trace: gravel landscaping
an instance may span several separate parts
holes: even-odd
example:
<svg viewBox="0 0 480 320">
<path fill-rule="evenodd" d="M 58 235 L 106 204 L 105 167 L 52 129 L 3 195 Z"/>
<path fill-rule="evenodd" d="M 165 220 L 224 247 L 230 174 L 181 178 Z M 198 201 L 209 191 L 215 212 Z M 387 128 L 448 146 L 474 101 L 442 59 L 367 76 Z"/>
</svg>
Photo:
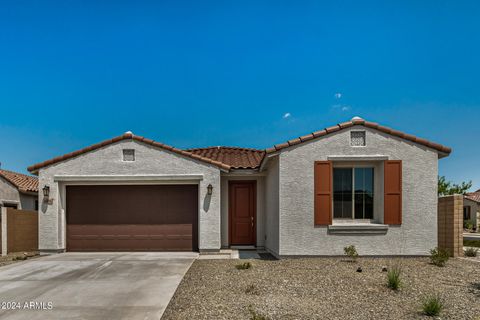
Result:
<svg viewBox="0 0 480 320">
<path fill-rule="evenodd" d="M 196 260 L 184 278 L 161 319 L 256 319 L 252 315 L 263 316 L 268 319 L 432 319 L 421 313 L 421 304 L 426 295 L 439 294 L 444 302 L 444 309 L 440 315 L 440 319 L 479 319 L 480 311 L 480 263 L 463 259 L 450 259 L 444 268 L 431 265 L 428 258 L 409 258 L 397 259 L 375 258 L 359 258 L 357 262 L 350 262 L 340 258 L 307 258 L 303 259 L 285 259 L 277 261 L 249 260 Z M 382 272 L 382 266 L 391 267 L 396 264 L 401 264 L 403 285 L 399 291 L 394 291 L 386 287 L 386 272 Z M 240 270 L 234 266 L 247 261 L 253 265 L 250 269 Z M 358 265 L 362 267 L 362 272 L 357 272 Z"/>
<path fill-rule="evenodd" d="M 17 262 L 29 259 L 38 256 L 38 252 L 19 252 L 15 253 L 9 253 L 8 255 L 4 256 L 0 256 L 0 267 L 3 266 L 11 264 Z"/>
</svg>

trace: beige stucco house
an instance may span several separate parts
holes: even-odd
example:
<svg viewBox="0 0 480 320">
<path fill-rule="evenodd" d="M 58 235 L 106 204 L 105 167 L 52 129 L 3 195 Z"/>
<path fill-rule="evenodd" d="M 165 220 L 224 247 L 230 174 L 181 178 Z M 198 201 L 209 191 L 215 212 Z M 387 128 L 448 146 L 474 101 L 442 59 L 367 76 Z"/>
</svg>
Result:
<svg viewBox="0 0 480 320">
<path fill-rule="evenodd" d="M 266 249 L 276 256 L 342 255 L 344 246 L 354 244 L 362 255 L 424 255 L 437 244 L 437 189 L 438 159 L 450 154 L 450 148 L 358 118 L 349 121 L 300 137 L 264 150 L 230 147 L 215 147 L 181 150 L 128 132 L 118 137 L 29 167 L 29 171 L 39 176 L 40 191 L 39 240 L 40 250 L 45 252 L 135 250 L 189 250 L 209 252 L 231 247 Z"/>
<path fill-rule="evenodd" d="M 464 223 L 468 222 L 472 224 L 473 228 L 476 232 L 479 232 L 480 218 L 480 189 L 475 192 L 468 193 L 464 196 L 463 211 L 463 215 Z"/>
<path fill-rule="evenodd" d="M 0 169 L 0 207 L 9 207 L 17 209 L 30 210 L 38 210 L 38 181 L 37 177 L 27 175 L 7 170 Z"/>
</svg>

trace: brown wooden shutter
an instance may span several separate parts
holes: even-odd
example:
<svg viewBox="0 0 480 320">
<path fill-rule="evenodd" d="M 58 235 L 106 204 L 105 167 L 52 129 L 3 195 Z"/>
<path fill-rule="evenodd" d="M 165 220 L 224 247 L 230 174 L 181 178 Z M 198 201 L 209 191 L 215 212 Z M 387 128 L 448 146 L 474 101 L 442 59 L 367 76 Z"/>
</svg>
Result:
<svg viewBox="0 0 480 320">
<path fill-rule="evenodd" d="M 385 161 L 384 166 L 384 223 L 392 225 L 400 225 L 402 222 L 402 160 L 392 160 L 390 161 Z"/>
<path fill-rule="evenodd" d="M 332 161 L 316 161 L 314 165 L 314 195 L 315 193 L 314 203 L 315 225 L 332 225 Z"/>
</svg>

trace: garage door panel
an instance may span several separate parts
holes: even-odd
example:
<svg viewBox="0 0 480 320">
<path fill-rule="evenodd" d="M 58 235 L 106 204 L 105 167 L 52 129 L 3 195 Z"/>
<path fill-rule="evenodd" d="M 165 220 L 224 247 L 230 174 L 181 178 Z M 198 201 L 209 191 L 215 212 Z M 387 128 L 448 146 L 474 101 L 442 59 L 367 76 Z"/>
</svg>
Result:
<svg viewBox="0 0 480 320">
<path fill-rule="evenodd" d="M 197 250 L 198 244 L 197 230 L 198 204 L 198 187 L 194 185 L 178 185 L 130 186 L 67 186 L 67 250 L 72 251 L 186 251 Z"/>
</svg>

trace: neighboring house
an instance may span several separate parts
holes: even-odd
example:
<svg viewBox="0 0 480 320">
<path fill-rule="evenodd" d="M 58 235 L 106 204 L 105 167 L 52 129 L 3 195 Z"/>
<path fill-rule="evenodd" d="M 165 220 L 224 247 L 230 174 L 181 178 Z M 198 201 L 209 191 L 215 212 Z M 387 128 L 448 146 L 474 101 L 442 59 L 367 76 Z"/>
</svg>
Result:
<svg viewBox="0 0 480 320">
<path fill-rule="evenodd" d="M 437 243 L 437 193 L 438 159 L 450 155 L 450 148 L 355 117 L 350 121 L 294 139 L 265 150 L 227 147 L 218 147 L 182 150 L 129 133 L 29 167 L 29 171 L 38 175 L 41 189 L 49 190 L 39 216 L 40 250 L 44 252 L 134 250 L 196 250 L 210 252 L 229 247 L 264 248 L 277 256 L 343 255 L 343 247 L 354 244 L 362 255 L 426 255 Z"/>
<path fill-rule="evenodd" d="M 0 207 L 9 207 L 26 210 L 38 210 L 38 179 L 35 177 L 14 172 L 0 169 Z"/>
<path fill-rule="evenodd" d="M 463 211 L 463 215 L 464 223 L 468 221 L 468 222 L 472 223 L 473 227 L 475 231 L 479 232 L 480 218 L 480 189 L 475 192 L 471 193 L 467 193 L 464 197 Z"/>
</svg>

